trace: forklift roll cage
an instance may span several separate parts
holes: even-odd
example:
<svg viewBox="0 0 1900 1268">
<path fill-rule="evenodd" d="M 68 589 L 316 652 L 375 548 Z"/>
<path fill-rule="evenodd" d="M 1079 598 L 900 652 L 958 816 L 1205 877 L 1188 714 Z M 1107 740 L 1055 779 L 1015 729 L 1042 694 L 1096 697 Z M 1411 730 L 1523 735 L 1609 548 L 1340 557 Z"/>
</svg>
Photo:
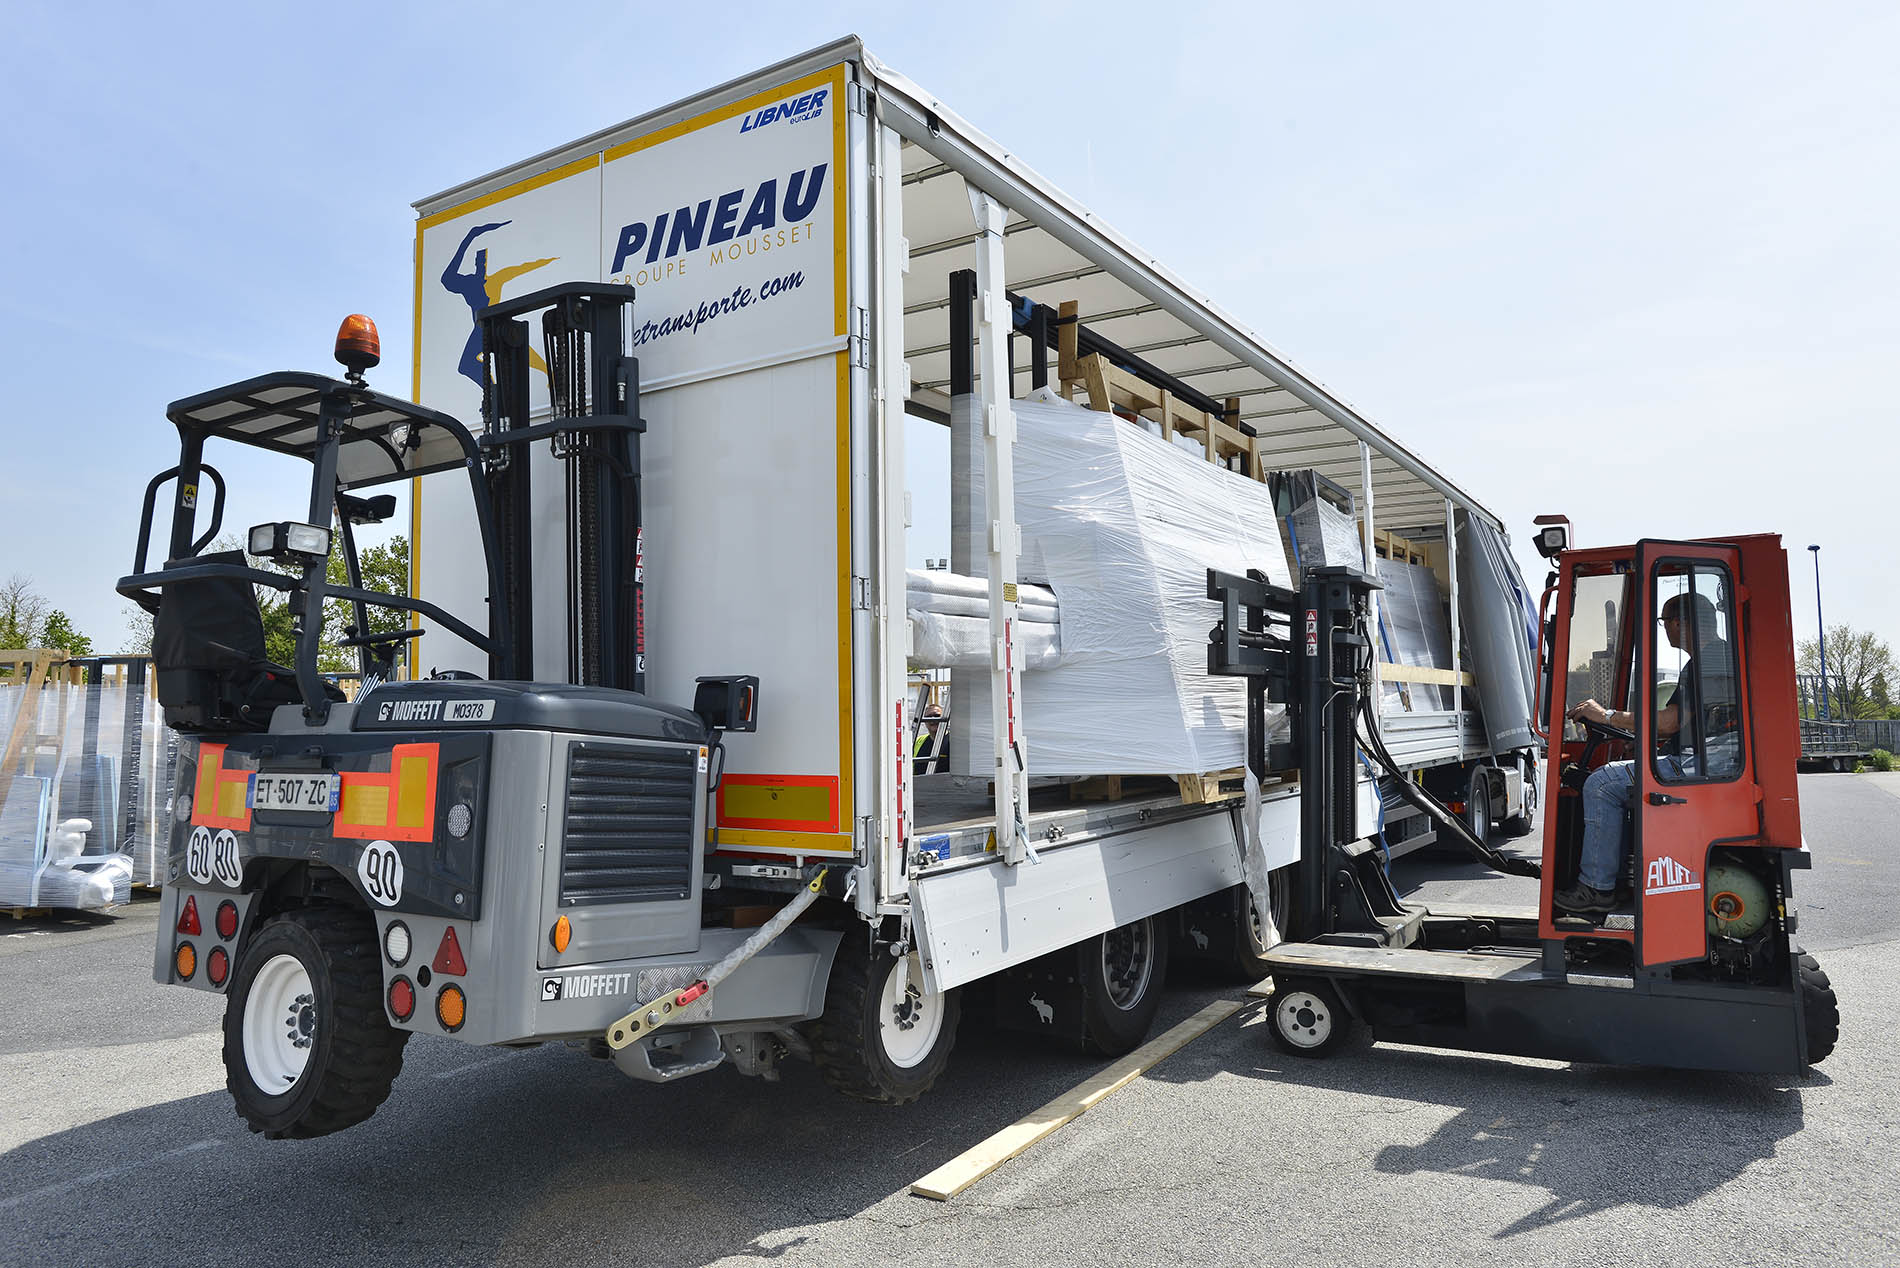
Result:
<svg viewBox="0 0 1900 1268">
<path fill-rule="evenodd" d="M 309 725 L 325 723 L 332 702 L 318 667 L 325 601 L 336 598 L 354 604 L 358 630 L 366 632 L 369 606 L 414 613 L 436 622 L 489 654 L 494 671 L 503 676 L 516 662 L 508 637 L 508 595 L 497 585 L 499 560 L 494 545 L 494 515 L 475 438 L 453 417 L 351 383 L 299 370 L 266 374 L 175 401 L 166 410 L 180 437 L 179 462 L 153 478 L 144 494 L 134 572 L 118 581 L 117 590 L 157 617 L 166 587 L 213 580 L 235 581 L 285 592 L 293 609 L 297 651 L 292 669 Z M 490 632 L 481 632 L 431 602 L 362 589 L 351 524 L 366 520 L 366 503 L 352 491 L 458 468 L 467 470 L 491 585 Z M 336 514 L 351 585 L 335 586 L 327 580 L 327 558 L 303 558 L 301 576 L 236 564 L 204 562 L 198 558 L 222 527 L 226 487 L 222 475 L 203 460 L 206 442 L 217 438 L 306 460 L 312 467 L 307 522 L 325 528 Z M 175 484 L 166 558 L 156 571 L 148 563 L 157 494 L 166 482 Z M 195 531 L 199 484 L 209 474 L 216 491 L 210 523 L 201 535 Z M 375 649 L 358 638 L 361 671 L 371 672 Z"/>
<path fill-rule="evenodd" d="M 197 582 L 245 583 L 285 592 L 293 609 L 296 652 L 292 673 L 308 725 L 324 725 L 333 701 L 318 667 L 324 603 L 333 598 L 354 604 L 360 672 L 389 664 L 376 647 L 417 632 L 369 636 L 367 610 L 371 606 L 425 616 L 489 656 L 489 677 L 517 681 L 533 677 L 529 592 L 529 443 L 546 438 L 581 471 L 571 482 L 595 517 L 570 531 L 570 577 L 581 616 L 569 655 L 575 683 L 643 689 L 643 621 L 637 553 L 639 529 L 638 364 L 625 350 L 624 321 L 634 288 L 580 283 L 552 287 L 485 309 L 477 320 L 492 381 L 484 396 L 484 433 L 479 439 L 454 417 L 371 390 L 353 369 L 348 381 L 296 370 L 266 374 L 175 401 L 166 410 L 180 437 L 179 463 L 154 477 L 145 490 L 133 573 L 120 579 L 116 589 L 158 618 L 166 588 Z M 489 603 L 486 633 L 426 600 L 362 589 L 352 525 L 383 518 L 357 490 L 457 469 L 467 473 L 487 574 Z M 349 585 L 330 584 L 326 557 L 302 555 L 300 576 L 200 556 L 222 527 L 227 488 L 220 472 L 203 460 L 207 440 L 226 440 L 294 457 L 312 464 L 307 523 L 327 529 L 333 514 L 340 527 Z M 553 383 L 554 418 L 531 424 L 527 385 L 529 325 L 521 316 L 541 309 L 551 357 L 560 347 L 566 374 Z M 154 571 L 148 561 L 158 491 L 169 481 L 175 486 L 165 561 Z M 209 527 L 197 533 L 199 486 L 208 475 L 215 490 Z"/>
</svg>

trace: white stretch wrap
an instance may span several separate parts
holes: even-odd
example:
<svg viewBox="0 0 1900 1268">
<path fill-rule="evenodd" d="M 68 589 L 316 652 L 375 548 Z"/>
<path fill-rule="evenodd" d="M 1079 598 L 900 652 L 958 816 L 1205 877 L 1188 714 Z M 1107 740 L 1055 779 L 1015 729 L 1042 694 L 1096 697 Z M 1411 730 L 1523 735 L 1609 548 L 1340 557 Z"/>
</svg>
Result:
<svg viewBox="0 0 1900 1268">
<path fill-rule="evenodd" d="M 991 660 L 988 618 L 912 611 L 909 665 L 912 669 L 950 668 L 954 670 L 987 670 Z M 1015 648 L 1024 668 L 1031 671 L 1055 667 L 1061 659 L 1058 626 L 1032 623 L 1019 627 Z"/>
<path fill-rule="evenodd" d="M 1051 587 L 1060 605 L 1060 664 L 1025 675 L 1023 720 L 1035 775 L 1159 774 L 1204 773 L 1242 765 L 1245 734 L 1245 685 L 1239 678 L 1211 678 L 1205 673 L 1207 637 L 1219 610 L 1205 595 L 1208 568 L 1240 574 L 1259 568 L 1277 585 L 1291 585 L 1285 552 L 1268 488 L 1113 416 L 1085 409 L 1044 390 L 1013 402 L 1018 431 L 1014 453 L 1016 514 L 1024 535 L 1021 574 Z M 987 762 L 992 749 L 987 710 L 979 707 L 953 713 L 953 757 L 957 773 L 989 775 L 969 768 L 970 753 Z"/>
</svg>

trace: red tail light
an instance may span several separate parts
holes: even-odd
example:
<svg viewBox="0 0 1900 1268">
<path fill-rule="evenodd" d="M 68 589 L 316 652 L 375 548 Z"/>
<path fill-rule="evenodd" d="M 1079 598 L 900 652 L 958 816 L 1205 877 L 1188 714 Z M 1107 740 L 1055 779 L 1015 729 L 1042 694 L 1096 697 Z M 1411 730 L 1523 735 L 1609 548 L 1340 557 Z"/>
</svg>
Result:
<svg viewBox="0 0 1900 1268">
<path fill-rule="evenodd" d="M 195 896 L 189 896 L 179 918 L 176 928 L 178 933 L 196 936 L 203 933 L 195 902 Z"/>
<path fill-rule="evenodd" d="M 214 947 L 207 956 L 206 969 L 208 980 L 214 985 L 223 985 L 229 970 L 229 955 L 222 947 Z"/>
<path fill-rule="evenodd" d="M 215 916 L 215 926 L 219 939 L 229 940 L 235 936 L 238 926 L 238 913 L 235 903 L 225 899 L 218 907 Z"/>
<path fill-rule="evenodd" d="M 434 971 L 445 974 L 460 976 L 467 973 L 466 965 L 454 927 L 450 925 L 446 929 L 432 964 Z"/>
<path fill-rule="evenodd" d="M 406 1021 L 412 1016 L 416 1002 L 416 994 L 413 986 L 406 977 L 397 977 L 390 985 L 388 993 L 388 1002 L 391 1013 L 398 1021 Z"/>
</svg>

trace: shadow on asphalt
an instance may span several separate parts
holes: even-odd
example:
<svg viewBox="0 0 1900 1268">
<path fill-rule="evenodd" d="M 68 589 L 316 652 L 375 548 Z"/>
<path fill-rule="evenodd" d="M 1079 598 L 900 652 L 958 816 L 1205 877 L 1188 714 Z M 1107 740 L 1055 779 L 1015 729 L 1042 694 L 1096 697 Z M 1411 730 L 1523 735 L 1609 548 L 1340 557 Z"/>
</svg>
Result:
<svg viewBox="0 0 1900 1268">
<path fill-rule="evenodd" d="M 1232 1072 L 1281 1085 L 1445 1107 L 1456 1112 L 1417 1145 L 1389 1144 L 1372 1159 L 1376 1170 L 1394 1176 L 1431 1172 L 1542 1188 L 1550 1197 L 1542 1208 L 1491 1231 L 1500 1240 L 1627 1204 L 1671 1210 L 1687 1206 L 1738 1177 L 1756 1162 L 1775 1157 L 1780 1143 L 1800 1131 L 1804 1121 L 1803 1090 L 1832 1082 L 1818 1071 L 1799 1077 L 1529 1064 L 1487 1056 L 1368 1043 L 1364 1038 L 1331 1058 L 1311 1060 L 1284 1055 L 1254 1026 L 1258 1046 L 1253 1067 Z M 1168 1079 L 1167 1063 L 1148 1077 Z"/>
<path fill-rule="evenodd" d="M 327 1263 L 385 1263 L 410 1256 L 427 1263 L 544 1262 L 557 1247 L 575 1248 L 574 1262 L 616 1257 L 638 1263 L 699 1264 L 732 1256 L 775 1258 L 805 1241 L 800 1228 L 855 1217 L 1107 1064 L 1032 1038 L 972 1025 L 961 1031 L 949 1071 L 930 1095 L 903 1107 L 867 1106 L 835 1094 L 809 1065 L 789 1061 L 777 1085 L 719 1069 L 672 1087 L 638 1083 L 559 1044 L 512 1052 L 413 1040 L 391 1098 L 363 1125 L 313 1141 L 268 1141 L 247 1132 L 221 1090 L 139 1109 L 28 1142 L 0 1156 L 0 1222 L 23 1230 L 0 1254 L 29 1250 L 25 1262 L 150 1263 L 165 1245 L 302 1248 Z M 117 1245 L 76 1247 L 72 1206 L 98 1192 L 103 1181 L 140 1212 L 138 1235 Z M 1156 1027 L 1173 1024 L 1205 999 L 1175 991 Z"/>
</svg>

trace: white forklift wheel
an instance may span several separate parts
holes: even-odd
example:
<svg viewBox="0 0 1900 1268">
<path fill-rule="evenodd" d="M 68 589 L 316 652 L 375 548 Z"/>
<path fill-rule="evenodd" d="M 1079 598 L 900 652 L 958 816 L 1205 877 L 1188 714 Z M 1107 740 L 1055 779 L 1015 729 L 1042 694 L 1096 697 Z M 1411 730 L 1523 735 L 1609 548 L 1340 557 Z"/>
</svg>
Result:
<svg viewBox="0 0 1900 1268">
<path fill-rule="evenodd" d="M 942 993 L 926 994 L 922 987 L 922 970 L 919 958 L 914 952 L 885 977 L 879 1003 L 880 1039 L 885 1055 L 896 1067 L 910 1069 L 924 1062 L 933 1050 L 942 1031 L 946 1014 L 945 997 Z"/>
<path fill-rule="evenodd" d="M 1281 1049 L 1296 1056 L 1318 1058 L 1335 1050 L 1349 1035 L 1353 1022 L 1330 985 L 1309 980 L 1286 983 L 1276 991 L 1270 1002 L 1269 1028 L 1272 1038 Z"/>
<path fill-rule="evenodd" d="M 1331 1036 L 1334 1022 L 1332 1011 L 1328 1003 L 1312 993 L 1305 991 L 1295 991 L 1284 996 L 1275 1007 L 1275 1023 L 1290 1043 L 1302 1048 L 1313 1049 L 1324 1045 Z"/>
<path fill-rule="evenodd" d="M 244 1056 L 248 1072 L 257 1088 L 268 1095 L 286 1094 L 304 1073 L 316 1035 L 317 1017 L 312 983 L 304 966 L 294 955 L 278 954 L 265 963 L 256 975 L 246 1000 L 242 1031 Z"/>
</svg>

